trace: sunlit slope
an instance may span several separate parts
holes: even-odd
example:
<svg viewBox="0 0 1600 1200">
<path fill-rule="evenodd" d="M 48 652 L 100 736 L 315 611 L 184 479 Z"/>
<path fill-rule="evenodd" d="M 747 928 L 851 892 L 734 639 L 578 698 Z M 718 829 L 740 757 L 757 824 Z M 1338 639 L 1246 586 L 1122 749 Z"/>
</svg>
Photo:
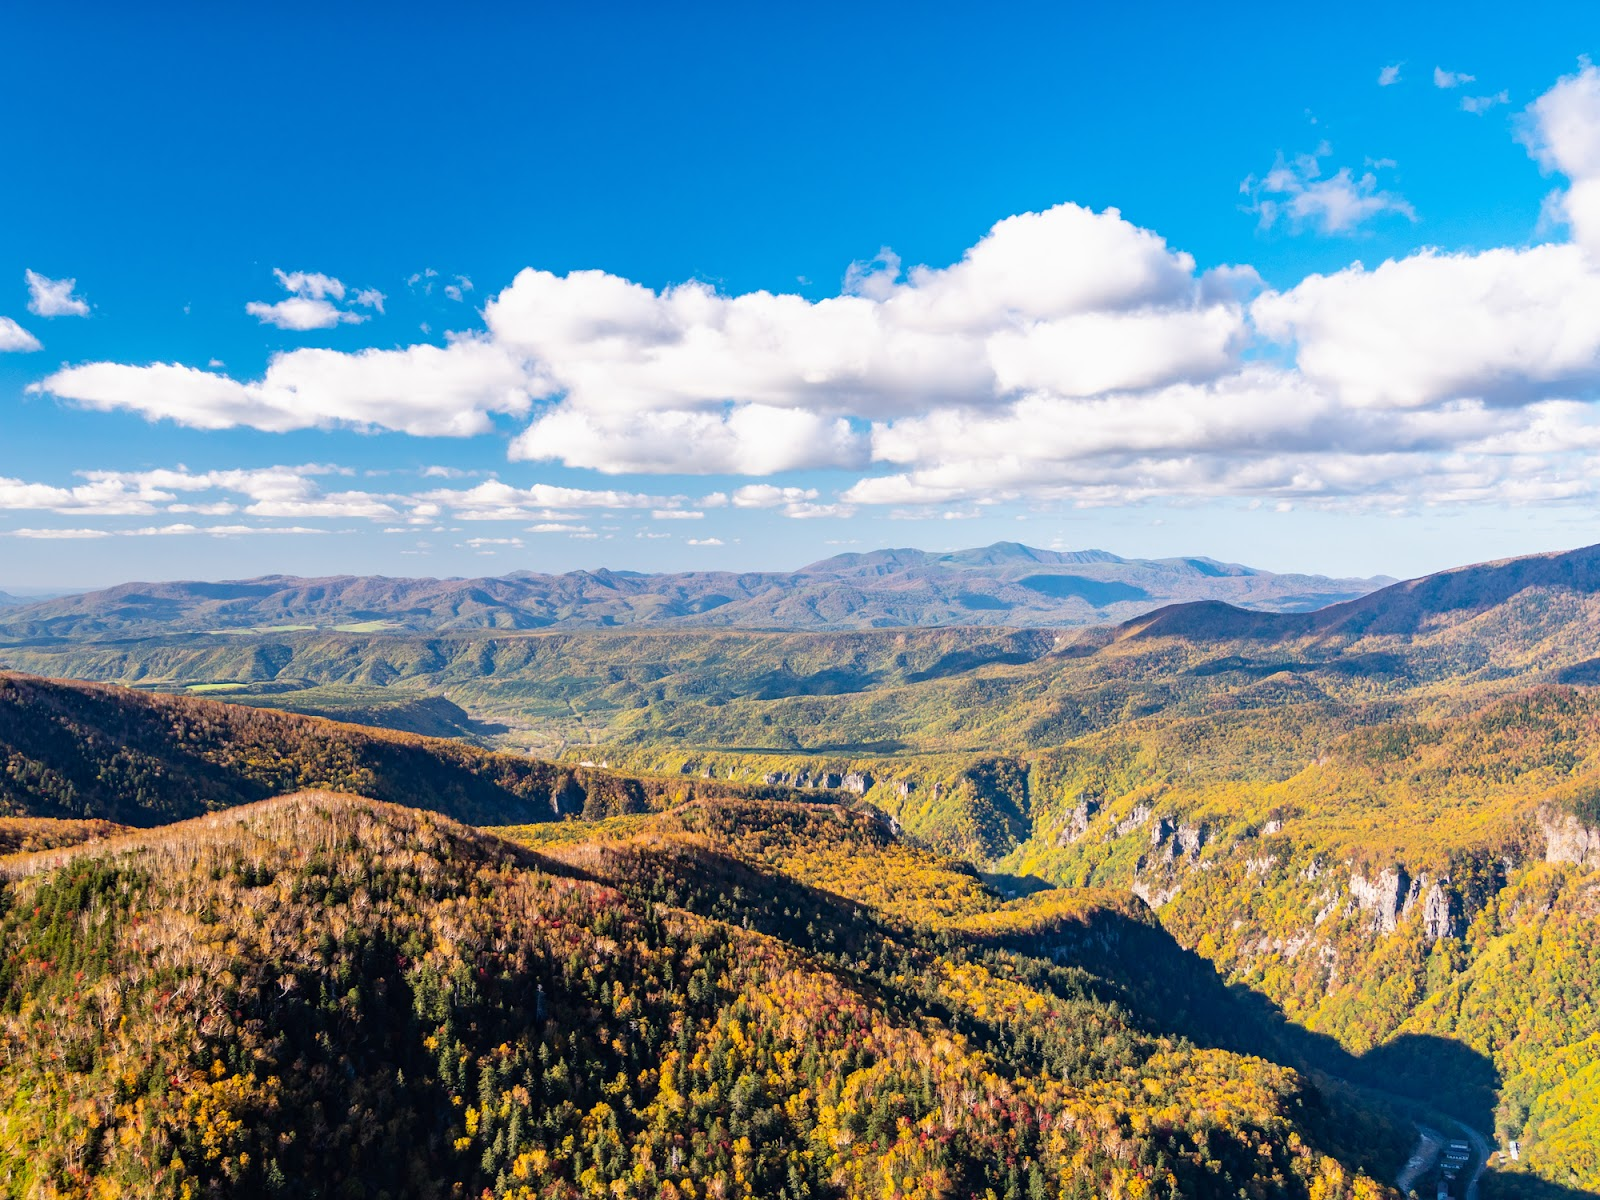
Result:
<svg viewBox="0 0 1600 1200">
<path fill-rule="evenodd" d="M 0 1011 L 0 1193 L 18 1196 L 765 1196 L 1377 1196 L 1383 1191 L 1357 1165 L 1364 1152 L 1390 1166 L 1397 1150 L 1377 1125 L 1319 1094 L 1293 1071 L 1150 1029 L 1105 995 L 1092 971 L 893 921 L 874 908 L 759 867 L 696 822 L 748 824 L 732 809 L 683 817 L 683 834 L 609 826 L 587 843 L 569 826 L 558 843 L 526 849 L 428 814 L 346 797 L 312 793 L 233 809 L 185 824 L 11 861 L 4 869 Z M 794 814 L 770 813 L 760 843 Z"/>
</svg>

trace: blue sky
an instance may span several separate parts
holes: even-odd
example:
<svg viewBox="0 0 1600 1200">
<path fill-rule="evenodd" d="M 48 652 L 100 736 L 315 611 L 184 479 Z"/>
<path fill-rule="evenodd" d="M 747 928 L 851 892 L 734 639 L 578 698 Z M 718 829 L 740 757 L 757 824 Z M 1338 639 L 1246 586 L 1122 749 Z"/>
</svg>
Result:
<svg viewBox="0 0 1600 1200">
<path fill-rule="evenodd" d="M 1600 202 L 1600 82 L 1584 64 L 1595 26 L 1585 6 L 1361 6 L 1297 15 L 1276 6 L 862 6 L 275 6 L 270 9 L 32 4 L 0 14 L 0 162 L 0 467 L 0 589 L 88 586 L 126 579 L 349 571 L 441 575 L 601 566 L 771 568 L 881 545 L 959 546 L 1004 539 L 1142 555 L 1203 553 L 1278 569 L 1408 575 L 1462 561 L 1594 542 L 1600 329 Z"/>
</svg>

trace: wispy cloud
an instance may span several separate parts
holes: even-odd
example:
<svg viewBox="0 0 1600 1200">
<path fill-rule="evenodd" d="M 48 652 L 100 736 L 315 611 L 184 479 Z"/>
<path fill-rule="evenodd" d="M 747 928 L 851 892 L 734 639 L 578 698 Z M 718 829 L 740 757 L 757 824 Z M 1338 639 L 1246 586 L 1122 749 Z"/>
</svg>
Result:
<svg viewBox="0 0 1600 1200">
<path fill-rule="evenodd" d="M 235 525 L 198 526 L 190 524 L 180 523 L 123 530 L 108 530 L 92 528 L 24 528 L 0 531 L 0 536 L 39 540 L 86 540 L 120 537 L 208 536 L 224 538 L 259 535 L 322 535 L 330 531 L 308 527 L 274 527 Z"/>
<path fill-rule="evenodd" d="M 1251 199 L 1250 210 L 1258 215 L 1263 230 L 1284 221 L 1293 229 L 1311 229 L 1325 235 L 1349 234 L 1382 215 L 1398 215 L 1414 222 L 1417 214 L 1404 196 L 1380 186 L 1378 171 L 1394 168 L 1391 160 L 1370 161 L 1359 176 L 1349 167 L 1341 167 L 1331 175 L 1323 175 L 1321 160 L 1331 155 L 1331 148 L 1324 142 L 1315 153 L 1285 159 L 1282 155 L 1263 177 L 1250 176 L 1241 185 L 1241 192 Z"/>
<path fill-rule="evenodd" d="M 1509 91 L 1504 89 L 1499 92 L 1491 95 L 1473 96 L 1463 96 L 1460 102 L 1460 108 L 1464 111 L 1476 115 L 1480 115 L 1499 105 L 1509 104 Z"/>
<path fill-rule="evenodd" d="M 525 543 L 519 537 L 474 537 L 466 540 L 464 544 L 475 549 L 480 549 L 488 547 L 523 547 Z"/>
<path fill-rule="evenodd" d="M 35 528 L 20 528 L 13 530 L 3 531 L 3 536 L 14 537 L 32 540 L 81 540 L 106 538 L 114 535 L 109 531 L 87 528 L 67 528 L 57 529 Z"/>
<path fill-rule="evenodd" d="M 349 297 L 349 305 L 345 305 L 348 290 L 341 280 L 321 273 L 289 272 L 274 268 L 274 275 L 282 288 L 291 294 L 287 298 L 271 303 L 253 301 L 246 304 L 246 312 L 260 321 L 282 329 L 301 332 L 335 327 L 340 324 L 360 324 L 370 315 L 354 311 L 355 308 L 368 308 L 381 313 L 386 296 L 372 288 L 356 290 Z"/>
<path fill-rule="evenodd" d="M 1380 87 L 1389 87 L 1401 81 L 1401 64 L 1391 64 L 1380 69 L 1377 82 Z"/>
<path fill-rule="evenodd" d="M 1476 81 L 1476 76 L 1462 72 L 1449 71 L 1437 66 L 1433 70 L 1433 81 L 1436 88 L 1443 89 L 1451 89 Z"/>
</svg>

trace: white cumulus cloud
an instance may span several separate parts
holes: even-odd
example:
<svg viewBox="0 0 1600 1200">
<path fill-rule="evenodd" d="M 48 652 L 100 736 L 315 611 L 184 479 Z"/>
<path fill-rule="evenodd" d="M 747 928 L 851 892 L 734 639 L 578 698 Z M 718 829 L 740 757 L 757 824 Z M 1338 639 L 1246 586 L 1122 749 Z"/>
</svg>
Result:
<svg viewBox="0 0 1600 1200">
<path fill-rule="evenodd" d="M 31 352 L 41 349 L 41 343 L 28 331 L 11 318 L 0 316 L 0 352 Z"/>
<path fill-rule="evenodd" d="M 1502 403 L 1524 402 L 1592 384 L 1600 379 L 1600 274 L 1579 246 L 1558 243 L 1521 250 L 1499 248 L 1471 255 L 1427 251 L 1368 270 L 1359 263 L 1329 276 L 1313 275 L 1286 292 L 1258 297 L 1251 310 L 1258 330 L 1274 341 L 1297 344 L 1299 369 L 1355 406 L 1417 407 L 1456 397 L 1483 398 Z"/>
<path fill-rule="evenodd" d="M 852 293 L 819 301 L 762 292 L 727 297 L 698 282 L 659 292 L 599 271 L 561 276 L 527 269 L 487 307 L 486 316 L 493 335 L 537 364 L 548 395 L 561 397 L 562 408 L 582 413 L 719 412 L 728 405 L 880 417 L 916 410 L 931 400 L 1005 394 L 988 349 L 996 334 L 1028 335 L 1062 321 L 1064 338 L 1083 317 L 1137 314 L 1143 319 L 1126 334 L 1169 358 L 1182 356 L 1167 346 L 1163 314 L 1184 327 L 1179 343 L 1189 345 L 1196 310 L 1217 306 L 1212 325 L 1225 323 L 1229 305 L 1203 296 L 1190 256 L 1171 251 L 1159 237 L 1126 221 L 1114 210 L 1098 213 L 1071 204 L 1003 220 L 950 268 L 917 267 L 899 278 L 897 266 L 852 283 Z M 1126 357 L 1081 372 L 1117 378 Z M 1213 338 L 1194 350 L 1208 368 L 1217 354 Z"/>
<path fill-rule="evenodd" d="M 732 494 L 733 506 L 744 508 L 769 508 L 815 500 L 819 494 L 815 488 L 784 487 L 768 484 L 754 484 L 741 487 Z"/>
<path fill-rule="evenodd" d="M 86 300 L 75 294 L 76 280 L 71 278 L 53 279 L 29 269 L 24 272 L 30 296 L 28 307 L 29 311 L 41 317 L 52 318 L 62 316 L 88 317 L 90 308 Z"/>
<path fill-rule="evenodd" d="M 242 382 L 228 376 L 177 364 L 131 365 L 101 362 L 66 368 L 29 387 L 92 409 L 133 411 L 153 420 L 166 419 L 198 429 L 222 429 L 241 425 L 274 432 L 308 428 L 393 429 L 421 436 L 467 436 L 489 431 L 493 414 L 519 415 L 529 410 L 528 379 L 520 362 L 487 339 L 461 338 L 444 347 L 420 344 L 401 349 L 344 353 L 323 349 L 300 349 L 274 356 L 261 380 Z"/>
<path fill-rule="evenodd" d="M 1567 191 L 1557 199 L 1560 212 L 1571 225 L 1574 238 L 1596 257 L 1600 257 L 1600 70 L 1585 61 L 1577 73 L 1563 78 L 1529 107 L 1520 136 L 1543 169 L 1565 175 L 1570 182 Z"/>
<path fill-rule="evenodd" d="M 586 488 L 490 480 L 411 493 L 341 490 L 314 472 L 222 480 L 217 472 L 88 478 L 54 486 L 9 480 L 16 507 L 62 512 L 145 511 L 290 520 L 373 519 L 395 527 L 517 520 L 523 529 L 599 536 L 573 523 L 594 510 L 632 510 L 668 521 L 727 506 L 800 518 L 843 517 L 865 506 L 964 516 L 1004 500 L 1092 505 L 1230 497 L 1270 504 L 1335 506 L 1555 502 L 1600 496 L 1600 143 L 1600 73 L 1585 63 L 1528 107 L 1518 133 L 1542 168 L 1562 177 L 1552 207 L 1572 233 L 1544 243 L 1452 252 L 1432 247 L 1372 264 L 1360 262 L 1266 290 L 1250 267 L 1199 268 L 1191 257 L 1119 214 L 1067 204 L 998 221 L 949 266 L 908 266 L 888 248 L 846 269 L 840 294 L 822 299 L 763 291 L 729 294 L 698 281 L 657 289 L 602 271 L 524 271 L 483 306 L 484 329 L 437 345 L 349 353 L 308 349 L 279 354 L 254 381 L 175 364 L 88 363 L 54 372 L 35 389 L 88 408 L 124 410 L 205 429 L 385 428 L 425 436 L 486 434 L 517 418 L 509 458 L 610 474 L 746 476 L 698 499 L 648 487 Z M 1337 234 L 1358 232 L 1379 218 L 1416 219 L 1382 161 L 1334 170 L 1325 145 L 1244 184 L 1263 223 Z M 292 297 L 348 309 L 376 307 L 330 276 L 283 275 Z M 799 470 L 849 472 L 825 488 L 784 477 Z"/>
<path fill-rule="evenodd" d="M 723 411 L 650 411 L 634 414 L 584 411 L 563 405 L 548 411 L 511 443 L 512 459 L 554 461 L 609 473 L 668 473 L 765 475 L 816 466 L 866 466 L 867 440 L 846 419 L 804 410 L 746 403 Z"/>
</svg>

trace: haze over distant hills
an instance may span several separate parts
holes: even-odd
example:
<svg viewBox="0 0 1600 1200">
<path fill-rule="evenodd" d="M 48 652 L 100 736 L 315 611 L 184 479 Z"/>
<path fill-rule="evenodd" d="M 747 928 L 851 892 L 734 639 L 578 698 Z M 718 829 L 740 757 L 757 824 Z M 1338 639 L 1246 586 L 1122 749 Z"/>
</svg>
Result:
<svg viewBox="0 0 1600 1200">
<path fill-rule="evenodd" d="M 790 572 L 689 572 L 656 575 L 602 569 L 555 575 L 520 572 L 501 577 L 447 580 L 346 576 L 313 579 L 283 576 L 220 582 L 136 583 L 33 603 L 18 601 L 0 619 L 0 637 L 21 639 L 216 631 L 282 631 L 293 628 L 438 632 L 483 629 L 595 628 L 644 625 L 815 630 L 944 625 L 1069 627 L 1120 622 L 1172 603 L 1210 599 L 1264 612 L 1303 612 L 1364 595 L 1392 581 L 1281 574 L 1205 558 L 1128 559 L 1100 550 L 1058 552 L 1005 542 L 946 554 L 900 548 L 839 555 Z"/>
</svg>

